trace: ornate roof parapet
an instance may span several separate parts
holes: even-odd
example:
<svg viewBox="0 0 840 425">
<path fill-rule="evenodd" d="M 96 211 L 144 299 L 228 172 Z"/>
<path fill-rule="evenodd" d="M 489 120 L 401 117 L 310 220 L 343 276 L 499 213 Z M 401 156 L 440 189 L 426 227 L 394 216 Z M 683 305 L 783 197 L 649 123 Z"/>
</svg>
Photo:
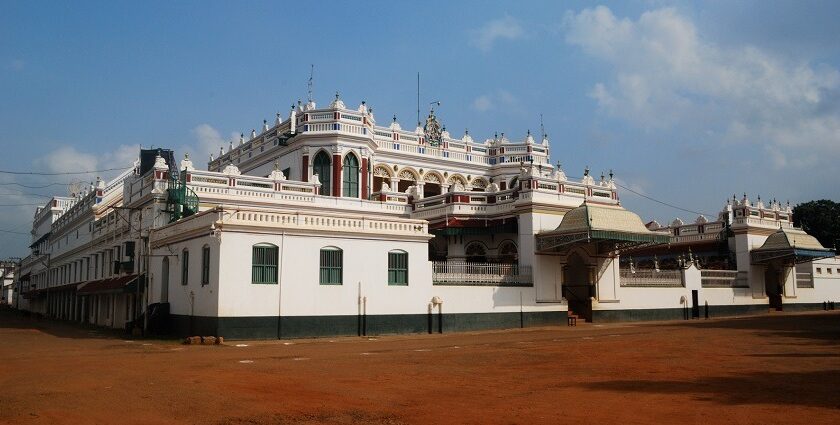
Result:
<svg viewBox="0 0 840 425">
<path fill-rule="evenodd" d="M 252 140 L 256 138 L 257 134 L 255 130 L 256 129 L 252 129 L 251 136 L 251 140 Z"/>
<path fill-rule="evenodd" d="M 194 170 L 194 167 L 192 162 L 189 157 L 189 153 L 185 153 L 184 158 L 180 163 L 180 169 L 183 170 L 190 171 Z"/>
<path fill-rule="evenodd" d="M 506 137 L 504 132 L 502 132 L 500 137 L 497 143 L 502 144 L 507 144 L 511 143 L 509 139 Z"/>
<path fill-rule="evenodd" d="M 615 181 L 614 176 L 613 170 L 610 170 L 609 175 L 609 179 L 607 182 L 607 187 L 613 190 L 617 190 L 617 185 Z"/>
<path fill-rule="evenodd" d="M 594 186 L 595 184 L 594 179 L 590 174 L 590 170 L 588 166 L 586 166 L 584 172 L 583 178 L 581 179 L 581 183 L 588 186 Z"/>
<path fill-rule="evenodd" d="M 469 130 L 465 128 L 465 132 L 461 140 L 464 143 L 474 143 L 473 139 L 469 134 Z"/>
<path fill-rule="evenodd" d="M 760 194 L 757 198 L 756 206 L 755 207 L 759 209 L 765 209 L 765 205 L 761 200 Z"/>
<path fill-rule="evenodd" d="M 530 130 L 531 129 L 527 130 L 527 134 L 525 139 L 524 142 L 526 144 L 534 144 L 536 143 L 535 140 L 531 134 Z"/>
<path fill-rule="evenodd" d="M 751 203 L 748 198 L 746 192 L 744 192 L 743 197 L 740 204 L 742 206 L 751 206 Z"/>
<path fill-rule="evenodd" d="M 223 170 L 222 173 L 228 175 L 240 175 L 241 173 L 237 166 L 236 166 L 232 164 L 228 164 Z"/>
<path fill-rule="evenodd" d="M 346 107 L 344 103 L 340 98 L 339 92 L 336 92 L 335 97 L 335 98 L 329 105 L 329 109 L 346 109 Z"/>
<path fill-rule="evenodd" d="M 695 224 L 704 224 L 708 223 L 708 219 L 703 215 L 701 213 L 695 220 Z"/>
<path fill-rule="evenodd" d="M 269 174 L 268 178 L 277 181 L 283 181 L 287 179 L 285 175 L 279 168 L 279 162 L 275 160 L 272 172 Z"/>
<path fill-rule="evenodd" d="M 397 121 L 397 119 L 396 115 L 394 115 L 392 121 L 392 122 L 389 127 L 392 131 L 401 131 L 402 129 L 400 125 Z"/>
<path fill-rule="evenodd" d="M 672 221 L 671 226 L 673 228 L 679 227 L 684 225 L 685 223 L 678 217 Z"/>
<path fill-rule="evenodd" d="M 262 131 L 264 132 L 269 130 L 269 126 L 267 120 L 263 120 L 263 124 Z"/>
<path fill-rule="evenodd" d="M 315 100 L 311 100 L 307 102 L 303 109 L 303 111 L 308 111 L 315 110 L 317 107 L 316 103 L 313 101 Z"/>
<path fill-rule="evenodd" d="M 159 151 L 155 158 L 155 162 L 154 163 L 153 168 L 157 170 L 164 170 L 169 169 L 165 160 L 160 154 L 160 152 Z"/>
<path fill-rule="evenodd" d="M 542 140 L 542 145 L 547 147 L 549 144 L 549 139 L 547 134 L 544 134 Z"/>
<path fill-rule="evenodd" d="M 552 173 L 552 177 L 559 182 L 567 181 L 567 177 L 562 169 L 560 161 L 558 161 L 556 166 Z"/>
<path fill-rule="evenodd" d="M 243 145 L 245 143 L 244 134 L 245 133 L 241 133 L 240 136 L 239 141 L 239 145 Z M 231 145 L 231 150 L 232 148 L 232 143 Z"/>
<path fill-rule="evenodd" d="M 275 125 L 279 125 L 282 123 L 281 114 L 282 113 L 278 112 L 276 114 Z M 291 112 L 290 116 L 293 117 L 295 112 L 295 107 L 293 104 L 291 107 Z"/>
<path fill-rule="evenodd" d="M 366 101 L 363 100 L 357 109 L 357 111 L 361 113 L 366 114 L 368 113 L 368 108 L 366 104 Z"/>
</svg>

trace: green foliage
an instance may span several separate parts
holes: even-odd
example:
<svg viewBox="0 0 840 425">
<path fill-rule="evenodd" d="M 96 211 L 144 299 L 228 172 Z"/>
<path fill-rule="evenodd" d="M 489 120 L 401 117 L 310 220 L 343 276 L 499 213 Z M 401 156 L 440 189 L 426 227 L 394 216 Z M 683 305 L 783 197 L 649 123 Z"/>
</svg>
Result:
<svg viewBox="0 0 840 425">
<path fill-rule="evenodd" d="M 793 210 L 794 225 L 801 227 L 808 233 L 815 237 L 822 245 L 828 248 L 837 248 L 840 243 L 840 204 L 829 200 L 816 200 L 797 205 Z"/>
</svg>

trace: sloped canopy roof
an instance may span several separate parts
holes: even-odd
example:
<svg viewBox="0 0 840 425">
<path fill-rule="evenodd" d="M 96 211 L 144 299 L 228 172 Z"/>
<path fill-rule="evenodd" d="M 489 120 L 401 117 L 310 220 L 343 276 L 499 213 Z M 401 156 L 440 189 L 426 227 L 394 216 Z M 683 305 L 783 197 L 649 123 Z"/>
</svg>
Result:
<svg viewBox="0 0 840 425">
<path fill-rule="evenodd" d="M 793 260 L 795 263 L 830 257 L 835 255 L 834 251 L 823 247 L 814 237 L 799 229 L 781 229 L 780 229 L 768 237 L 764 244 L 751 252 L 752 262 L 756 264 L 763 264 L 775 260 Z"/>
<path fill-rule="evenodd" d="M 554 250 L 562 246 L 583 241 L 607 242 L 625 248 L 635 245 L 668 243 L 670 238 L 668 233 L 650 231 L 638 215 L 619 206 L 612 206 L 585 204 L 566 213 L 560 225 L 553 231 L 538 234 L 537 247 L 539 251 Z"/>
</svg>

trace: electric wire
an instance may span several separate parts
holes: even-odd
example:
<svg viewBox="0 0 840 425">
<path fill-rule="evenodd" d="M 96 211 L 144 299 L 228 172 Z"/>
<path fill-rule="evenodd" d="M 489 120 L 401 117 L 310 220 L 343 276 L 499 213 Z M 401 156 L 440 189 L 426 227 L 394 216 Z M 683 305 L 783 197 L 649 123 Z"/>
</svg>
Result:
<svg viewBox="0 0 840 425">
<path fill-rule="evenodd" d="M 101 173 L 105 172 L 114 171 L 124 170 L 124 167 L 117 167 L 119 168 L 114 168 L 98 170 L 81 171 L 73 172 L 57 172 L 53 173 L 37 172 L 26 172 L 16 171 L 0 170 L 0 174 L 23 175 L 50 176 L 74 175 L 87 174 Z"/>
</svg>

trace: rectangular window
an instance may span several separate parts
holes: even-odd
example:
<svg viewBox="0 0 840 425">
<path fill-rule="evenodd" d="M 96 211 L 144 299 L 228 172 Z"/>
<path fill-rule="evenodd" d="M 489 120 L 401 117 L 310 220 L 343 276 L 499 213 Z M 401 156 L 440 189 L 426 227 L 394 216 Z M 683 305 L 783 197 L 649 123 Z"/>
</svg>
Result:
<svg viewBox="0 0 840 425">
<path fill-rule="evenodd" d="M 388 252 L 388 285 L 408 285 L 408 254 L 404 252 Z"/>
<path fill-rule="evenodd" d="M 323 285 L 342 285 L 343 263 L 343 251 L 335 248 L 320 249 L 320 277 L 319 282 Z"/>
<path fill-rule="evenodd" d="M 202 250 L 202 266 L 201 285 L 208 285 L 210 281 L 210 246 L 204 246 Z"/>
<path fill-rule="evenodd" d="M 830 268 L 826 268 L 826 270 L 828 274 L 832 274 L 832 269 Z"/>
<path fill-rule="evenodd" d="M 189 252 L 185 250 L 182 252 L 181 271 L 181 285 L 188 285 L 189 269 Z"/>
<path fill-rule="evenodd" d="M 818 274 L 822 274 L 822 269 L 818 267 L 817 269 L 816 267 L 816 273 Z"/>
<path fill-rule="evenodd" d="M 256 245 L 252 247 L 252 284 L 278 284 L 278 247 L 271 245 Z"/>
</svg>

